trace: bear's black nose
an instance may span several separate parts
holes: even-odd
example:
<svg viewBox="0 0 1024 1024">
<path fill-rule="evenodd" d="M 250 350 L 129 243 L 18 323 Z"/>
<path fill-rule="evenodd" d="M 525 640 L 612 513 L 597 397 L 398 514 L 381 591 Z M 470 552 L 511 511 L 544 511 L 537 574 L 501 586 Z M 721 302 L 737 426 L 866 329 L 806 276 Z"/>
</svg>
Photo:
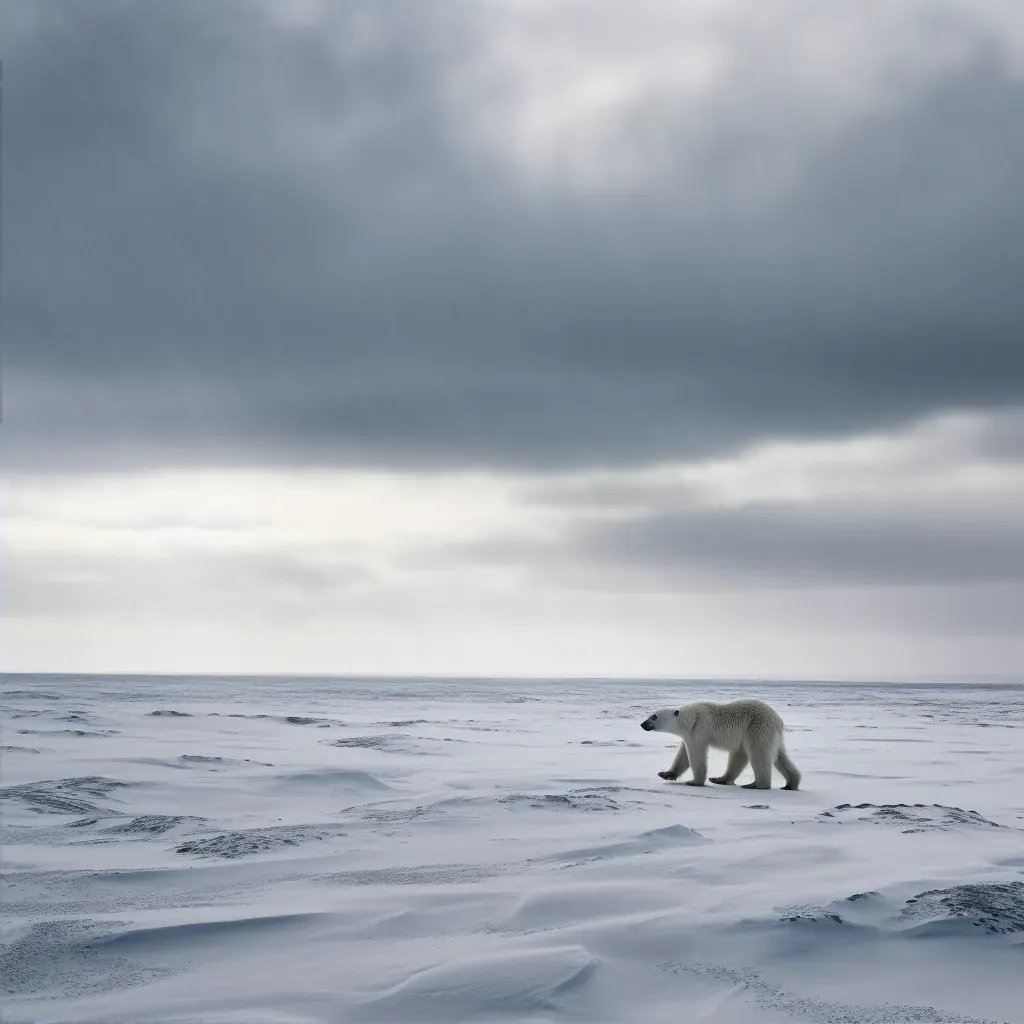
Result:
<svg viewBox="0 0 1024 1024">
<path fill-rule="evenodd" d="M 653 728 L 649 720 L 645 720 L 645 721 L 641 723 L 641 728 L 646 731 L 650 731 Z"/>
</svg>

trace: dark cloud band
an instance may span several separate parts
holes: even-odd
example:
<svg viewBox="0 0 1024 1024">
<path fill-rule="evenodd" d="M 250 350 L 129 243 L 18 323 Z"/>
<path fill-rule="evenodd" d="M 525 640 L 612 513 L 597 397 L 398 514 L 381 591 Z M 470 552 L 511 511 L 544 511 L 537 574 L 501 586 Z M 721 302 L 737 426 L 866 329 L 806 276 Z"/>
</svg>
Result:
<svg viewBox="0 0 1024 1024">
<path fill-rule="evenodd" d="M 785 25 L 763 43 L 761 76 L 734 75 L 684 125 L 671 95 L 652 93 L 642 134 L 619 125 L 622 147 L 657 147 L 659 172 L 623 187 L 584 194 L 557 180 L 539 188 L 475 145 L 467 130 L 489 103 L 469 56 L 486 50 L 488 20 L 468 6 L 350 3 L 309 24 L 286 24 L 255 4 L 89 1 L 40 5 L 36 13 L 5 14 L 4 297 L 7 457 L 10 465 L 36 468 L 196 462 L 552 467 L 613 464 L 715 452 L 765 437 L 817 435 L 880 428 L 945 409 L 1007 407 L 1024 402 L 1024 309 L 1018 289 L 1024 260 L 1024 87 L 1004 58 L 1004 44 L 962 13 L 964 54 L 854 118 L 837 113 L 828 133 L 800 121 L 804 98 L 792 93 L 790 118 L 764 108 L 764 88 L 785 99 Z M 784 187 L 762 188 L 781 148 L 796 156 Z"/>
</svg>

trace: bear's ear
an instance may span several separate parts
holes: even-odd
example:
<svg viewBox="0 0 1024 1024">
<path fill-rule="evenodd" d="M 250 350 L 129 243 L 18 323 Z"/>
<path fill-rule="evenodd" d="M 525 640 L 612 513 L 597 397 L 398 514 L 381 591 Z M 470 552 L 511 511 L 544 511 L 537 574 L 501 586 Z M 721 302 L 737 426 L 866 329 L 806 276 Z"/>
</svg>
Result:
<svg viewBox="0 0 1024 1024">
<path fill-rule="evenodd" d="M 678 709 L 674 711 L 674 715 L 677 717 L 678 717 L 680 713 Z"/>
</svg>

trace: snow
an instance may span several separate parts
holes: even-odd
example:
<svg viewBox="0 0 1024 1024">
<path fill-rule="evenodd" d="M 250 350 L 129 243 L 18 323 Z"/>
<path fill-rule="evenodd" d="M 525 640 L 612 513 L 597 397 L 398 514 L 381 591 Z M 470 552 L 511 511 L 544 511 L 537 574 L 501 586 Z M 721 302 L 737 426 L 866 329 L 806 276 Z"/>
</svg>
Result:
<svg viewBox="0 0 1024 1024">
<path fill-rule="evenodd" d="M 880 686 L 629 682 L 7 677 L 3 687 L 2 771 L 5 929 L 0 964 L 3 1021 L 192 1024 L 439 1021 L 760 1022 L 796 1020 L 858 1024 L 1020 1020 L 1024 997 L 1024 689 L 1007 686 Z M 639 721 L 665 704 L 758 695 L 786 719 L 788 749 L 804 776 L 799 792 L 719 787 L 694 788 L 656 778 L 675 753 L 670 737 L 642 732 Z"/>
</svg>

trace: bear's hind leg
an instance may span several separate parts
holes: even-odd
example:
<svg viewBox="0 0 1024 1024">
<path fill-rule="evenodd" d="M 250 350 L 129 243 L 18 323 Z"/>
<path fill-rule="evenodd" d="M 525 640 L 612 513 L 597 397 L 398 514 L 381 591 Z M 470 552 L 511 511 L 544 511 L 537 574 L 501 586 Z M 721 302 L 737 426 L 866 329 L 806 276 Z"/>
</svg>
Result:
<svg viewBox="0 0 1024 1024">
<path fill-rule="evenodd" d="M 754 782 L 746 784 L 741 788 L 760 789 L 771 789 L 771 774 L 774 751 L 759 749 L 750 744 L 747 751 L 754 774 Z"/>
<path fill-rule="evenodd" d="M 710 782 L 721 785 L 729 785 L 733 784 L 746 767 L 748 763 L 748 757 L 745 751 L 742 749 L 730 752 L 726 769 L 723 775 L 711 778 Z"/>
<path fill-rule="evenodd" d="M 669 770 L 658 773 L 659 777 L 668 781 L 674 781 L 689 768 L 689 759 L 685 743 L 681 743 L 676 756 Z"/>
<path fill-rule="evenodd" d="M 789 790 L 798 790 L 801 780 L 801 774 L 786 752 L 784 747 L 781 747 L 775 758 L 775 766 L 784 777 L 786 781 L 784 789 Z"/>
</svg>

